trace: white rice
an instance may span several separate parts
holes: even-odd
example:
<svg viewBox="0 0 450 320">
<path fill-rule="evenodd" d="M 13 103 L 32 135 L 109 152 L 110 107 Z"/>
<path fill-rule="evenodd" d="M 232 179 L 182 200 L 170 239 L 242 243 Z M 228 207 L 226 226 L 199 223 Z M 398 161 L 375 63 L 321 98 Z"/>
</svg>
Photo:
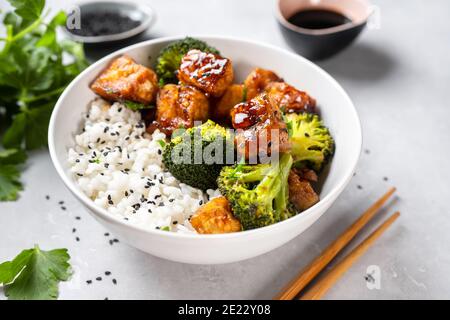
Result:
<svg viewBox="0 0 450 320">
<path fill-rule="evenodd" d="M 180 182 L 165 169 L 162 160 L 162 148 L 160 141 L 166 138 L 163 133 L 156 131 L 151 135 L 147 134 L 139 112 L 128 109 L 122 104 L 117 102 L 112 105 L 101 99 L 96 99 L 91 104 L 85 120 L 83 133 L 75 137 L 76 146 L 68 151 L 68 159 L 71 169 L 82 191 L 93 200 L 99 206 L 106 209 L 110 213 L 133 224 L 150 229 L 160 229 L 174 232 L 191 233 L 195 231 L 189 222 L 190 218 L 200 206 L 211 198 L 220 195 L 219 190 L 209 190 L 205 193 L 200 190 Z"/>
</svg>

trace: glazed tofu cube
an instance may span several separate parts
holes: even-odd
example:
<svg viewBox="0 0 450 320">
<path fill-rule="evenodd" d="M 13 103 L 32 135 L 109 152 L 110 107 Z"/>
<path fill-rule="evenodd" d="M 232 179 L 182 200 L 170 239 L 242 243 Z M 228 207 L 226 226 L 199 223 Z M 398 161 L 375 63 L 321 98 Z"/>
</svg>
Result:
<svg viewBox="0 0 450 320">
<path fill-rule="evenodd" d="M 240 103 L 245 101 L 244 93 L 244 86 L 241 84 L 233 84 L 228 87 L 223 95 L 219 99 L 215 105 L 213 112 L 215 119 L 221 122 L 226 123 L 230 122 L 230 112 L 234 106 Z"/>
<path fill-rule="evenodd" d="M 303 91 L 301 91 L 290 85 L 284 82 L 271 82 L 266 87 L 266 91 L 272 100 L 272 102 L 279 106 L 282 111 L 288 113 L 296 113 L 307 112 L 312 113 L 316 112 L 316 100 Z"/>
<path fill-rule="evenodd" d="M 231 60 L 211 53 L 207 53 L 197 50 L 190 50 L 182 59 L 178 74 L 178 77 L 181 82 L 194 86 L 200 89 L 214 97 L 220 97 L 232 82 L 234 77 Z"/>
<path fill-rule="evenodd" d="M 255 159 L 262 154 L 270 155 L 273 151 L 274 153 L 289 151 L 290 146 L 287 127 L 285 122 L 283 121 L 282 114 L 277 106 L 272 103 L 267 94 L 263 93 L 250 100 L 250 101 L 241 103 L 233 107 L 230 113 L 233 127 L 240 130 L 236 131 L 235 141 L 236 149 L 239 154 L 244 155 L 248 159 Z"/>
<path fill-rule="evenodd" d="M 232 213 L 229 201 L 225 197 L 221 196 L 222 197 L 214 198 L 198 209 L 194 216 L 190 220 L 191 224 L 198 233 L 203 234 L 218 234 L 223 233 L 238 232 L 242 230 L 241 222 L 235 218 Z"/>
<path fill-rule="evenodd" d="M 153 102 L 156 96 L 158 88 L 157 77 L 154 71 L 146 67 L 135 62 L 131 57 L 124 55 L 114 60 L 94 81 L 91 85 L 91 89 L 96 93 L 105 99 L 114 101 L 119 100 L 126 100 L 144 104 L 149 104 Z"/>
<path fill-rule="evenodd" d="M 200 121 L 204 122 L 208 119 L 209 111 L 209 102 L 204 93 L 197 89 L 191 86 L 182 85 L 168 84 L 163 87 L 159 92 L 157 98 L 156 121 L 155 126 L 165 133 L 170 135 L 174 130 L 181 127 L 186 128 L 194 127 L 194 121 Z"/>
<path fill-rule="evenodd" d="M 283 80 L 275 73 L 273 71 L 260 68 L 254 68 L 250 73 L 244 81 L 244 86 L 246 90 L 246 96 L 247 100 L 253 99 L 255 97 L 266 90 L 267 85 L 272 82 L 278 82 Z"/>
</svg>

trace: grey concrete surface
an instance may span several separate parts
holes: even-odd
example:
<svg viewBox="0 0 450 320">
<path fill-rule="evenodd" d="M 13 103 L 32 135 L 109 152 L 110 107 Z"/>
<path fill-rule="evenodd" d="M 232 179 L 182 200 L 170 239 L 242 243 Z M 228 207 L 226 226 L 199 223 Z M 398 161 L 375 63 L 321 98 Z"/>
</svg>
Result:
<svg viewBox="0 0 450 320">
<path fill-rule="evenodd" d="M 214 266 L 194 266 L 166 261 L 143 253 L 120 242 L 111 246 L 108 241 L 115 235 L 105 236 L 105 230 L 91 218 L 65 188 L 54 170 L 46 150 L 32 153 L 23 177 L 25 189 L 18 202 L 0 203 L 0 261 L 12 258 L 21 250 L 37 243 L 43 248 L 69 248 L 75 273 L 71 281 L 61 284 L 61 299 L 220 299 L 224 298 L 247 299 L 269 299 L 374 200 L 394 184 L 398 189 L 398 197 L 374 223 L 372 227 L 391 211 L 400 210 L 403 216 L 343 277 L 327 295 L 326 299 L 423 299 L 450 298 L 450 208 L 449 204 L 450 112 L 449 94 L 450 88 L 450 23 L 448 17 L 450 2 L 446 0 L 379 0 L 374 2 L 381 11 L 381 29 L 366 30 L 354 45 L 334 58 L 318 63 L 339 81 L 353 99 L 362 121 L 364 137 L 364 149 L 355 177 L 340 198 L 320 220 L 300 236 L 278 249 L 257 258 L 237 263 Z M 257 0 L 191 0 L 147 0 L 157 12 L 158 21 L 146 36 L 150 38 L 181 34 L 223 34 L 258 40 L 287 48 L 273 17 L 273 2 Z M 365 278 L 368 266 L 378 266 L 380 271 L 380 289 L 369 290 Z M 53 8 L 59 7 L 61 1 L 53 0 L 48 3 Z M 60 209 L 59 201 L 65 201 L 66 211 Z M 6 0 L 0 0 L 1 9 L 6 7 Z M 369 229 L 352 244 L 368 235 Z M 102 276 L 103 281 L 95 281 L 96 276 Z M 105 271 L 113 272 L 111 276 L 104 276 Z M 94 280 L 90 286 L 85 283 L 88 279 Z M 102 55 L 97 52 L 90 52 L 91 56 Z M 117 279 L 117 285 L 112 284 L 112 278 Z"/>
</svg>

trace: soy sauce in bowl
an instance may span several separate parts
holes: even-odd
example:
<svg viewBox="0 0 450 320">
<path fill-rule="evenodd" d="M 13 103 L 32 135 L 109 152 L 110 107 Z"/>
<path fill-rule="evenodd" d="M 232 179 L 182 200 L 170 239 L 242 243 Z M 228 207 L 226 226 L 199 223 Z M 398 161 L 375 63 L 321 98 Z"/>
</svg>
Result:
<svg viewBox="0 0 450 320">
<path fill-rule="evenodd" d="M 291 23 L 301 28 L 308 29 L 325 29 L 335 27 L 352 22 L 352 20 L 340 13 L 334 11 L 321 9 L 309 9 L 303 10 L 297 12 L 287 19 Z"/>
</svg>

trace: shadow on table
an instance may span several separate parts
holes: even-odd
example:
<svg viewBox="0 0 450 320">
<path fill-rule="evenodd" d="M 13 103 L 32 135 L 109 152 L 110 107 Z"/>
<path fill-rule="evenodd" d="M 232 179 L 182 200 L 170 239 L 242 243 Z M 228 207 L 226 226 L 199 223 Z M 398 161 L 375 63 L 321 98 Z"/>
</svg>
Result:
<svg viewBox="0 0 450 320">
<path fill-rule="evenodd" d="M 141 42 L 157 38 L 159 36 L 146 34 L 141 34 L 134 37 L 121 41 L 112 42 L 108 43 L 92 44 L 84 44 L 84 48 L 87 59 L 92 63 L 98 60 L 111 53 L 128 46 Z"/>
<path fill-rule="evenodd" d="M 328 60 L 317 62 L 321 67 L 334 76 L 345 78 L 358 81 L 366 81 L 370 82 L 383 80 L 385 78 L 392 72 L 395 67 L 396 62 L 392 56 L 390 56 L 387 50 L 383 50 L 363 43 L 356 43 L 338 55 Z"/>
</svg>

